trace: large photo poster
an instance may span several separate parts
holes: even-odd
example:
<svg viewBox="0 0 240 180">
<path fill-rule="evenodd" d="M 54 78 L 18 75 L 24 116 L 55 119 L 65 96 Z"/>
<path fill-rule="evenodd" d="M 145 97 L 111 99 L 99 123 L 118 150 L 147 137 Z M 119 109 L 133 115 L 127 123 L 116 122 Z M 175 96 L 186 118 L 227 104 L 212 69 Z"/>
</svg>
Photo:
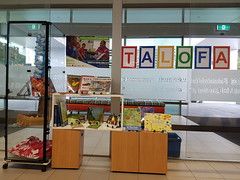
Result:
<svg viewBox="0 0 240 180">
<path fill-rule="evenodd" d="M 87 37 L 71 36 L 67 36 L 66 41 L 66 63 L 67 67 L 91 67 L 104 68 L 108 68 L 109 66 L 109 38 L 107 37 Z"/>
</svg>

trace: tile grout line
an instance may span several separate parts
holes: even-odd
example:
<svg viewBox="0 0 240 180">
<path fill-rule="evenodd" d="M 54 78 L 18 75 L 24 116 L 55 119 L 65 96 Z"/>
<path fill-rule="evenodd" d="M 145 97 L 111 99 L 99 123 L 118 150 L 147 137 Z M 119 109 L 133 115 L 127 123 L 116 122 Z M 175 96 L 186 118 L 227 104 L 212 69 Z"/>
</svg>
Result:
<svg viewBox="0 0 240 180">
<path fill-rule="evenodd" d="M 15 180 L 19 179 L 26 171 L 25 169 L 24 171 L 15 178 Z"/>
<path fill-rule="evenodd" d="M 237 166 L 236 163 L 232 163 L 233 165 L 239 169 L 240 169 L 240 166 Z"/>
<path fill-rule="evenodd" d="M 50 178 L 54 173 L 56 170 L 51 168 L 53 171 L 49 176 L 48 178 L 47 176 L 47 180 L 50 179 Z"/>
<path fill-rule="evenodd" d="M 213 167 L 209 162 L 207 162 L 219 175 L 224 179 L 225 179 L 223 175 L 215 168 L 214 169 L 214 165 Z"/>
<path fill-rule="evenodd" d="M 187 164 L 186 161 L 183 161 L 185 165 L 188 169 L 188 170 L 195 179 L 197 180 L 197 179 L 192 171 Z"/>
</svg>

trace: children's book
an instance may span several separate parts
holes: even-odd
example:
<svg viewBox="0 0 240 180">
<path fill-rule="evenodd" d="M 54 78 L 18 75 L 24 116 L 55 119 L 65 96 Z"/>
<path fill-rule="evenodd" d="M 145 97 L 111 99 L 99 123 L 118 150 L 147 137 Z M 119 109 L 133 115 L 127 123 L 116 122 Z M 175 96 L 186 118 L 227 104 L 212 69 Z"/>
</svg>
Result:
<svg viewBox="0 0 240 180">
<path fill-rule="evenodd" d="M 67 91 L 71 93 L 77 93 L 79 89 L 80 85 L 80 78 L 81 80 L 80 76 L 70 75 L 68 75 L 67 78 Z"/>
<path fill-rule="evenodd" d="M 141 112 L 140 108 L 124 108 L 123 113 L 123 125 L 127 130 L 131 130 L 136 131 L 141 130 Z"/>
<path fill-rule="evenodd" d="M 91 84 L 89 90 L 89 94 L 97 94 L 99 95 L 104 94 L 102 95 L 110 94 L 111 92 L 111 78 L 109 77 L 94 77 L 91 82 Z"/>
<path fill-rule="evenodd" d="M 89 107 L 87 113 L 87 118 L 89 125 L 90 123 L 89 128 L 96 128 L 100 127 L 103 121 L 104 115 L 104 109 L 99 107 Z"/>
<path fill-rule="evenodd" d="M 66 103 L 62 102 L 60 102 L 61 116 L 62 123 L 61 124 L 62 126 L 66 126 L 68 124 L 67 111 Z"/>
<path fill-rule="evenodd" d="M 69 114 L 68 117 L 68 124 L 69 124 L 73 127 L 83 127 L 83 124 L 86 122 L 85 115 L 77 114 Z"/>
<path fill-rule="evenodd" d="M 94 76 L 81 76 L 80 79 L 80 83 L 78 93 L 81 94 L 87 94 L 89 93 L 89 89 L 91 85 L 92 81 L 94 78 Z"/>
<path fill-rule="evenodd" d="M 145 107 L 140 107 L 141 111 L 141 117 L 143 118 L 146 112 L 147 113 L 154 113 L 154 107 L 150 107 L 144 106 Z"/>
<path fill-rule="evenodd" d="M 172 130 L 171 122 L 172 116 L 169 114 L 164 114 L 150 113 L 146 113 L 144 117 L 144 129 L 147 131 L 153 131 L 165 133 L 173 131 Z"/>
</svg>

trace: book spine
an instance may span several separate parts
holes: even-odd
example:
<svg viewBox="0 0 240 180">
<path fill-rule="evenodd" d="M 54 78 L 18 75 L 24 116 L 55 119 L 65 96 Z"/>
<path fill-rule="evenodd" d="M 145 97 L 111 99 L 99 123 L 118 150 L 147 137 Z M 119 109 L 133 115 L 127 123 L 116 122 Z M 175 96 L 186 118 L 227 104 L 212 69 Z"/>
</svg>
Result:
<svg viewBox="0 0 240 180">
<path fill-rule="evenodd" d="M 53 126 L 56 127 L 57 127 L 57 123 L 58 117 L 57 118 L 58 114 L 58 109 L 57 105 L 54 105 L 54 119 Z"/>
<path fill-rule="evenodd" d="M 61 109 L 60 105 L 58 105 L 58 126 L 62 126 L 63 122 L 62 124 L 62 118 Z"/>
</svg>

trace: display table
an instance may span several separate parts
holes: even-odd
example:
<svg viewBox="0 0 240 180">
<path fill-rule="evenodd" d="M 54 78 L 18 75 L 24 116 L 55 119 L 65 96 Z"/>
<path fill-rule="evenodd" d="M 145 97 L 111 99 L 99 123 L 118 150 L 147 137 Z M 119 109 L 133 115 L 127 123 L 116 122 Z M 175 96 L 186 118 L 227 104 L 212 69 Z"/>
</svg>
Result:
<svg viewBox="0 0 240 180">
<path fill-rule="evenodd" d="M 167 134 L 156 132 L 149 132 L 145 131 L 137 132 L 123 131 L 123 113 L 124 99 L 122 95 L 88 95 L 84 96 L 76 94 L 70 94 L 54 93 L 52 100 L 53 100 L 52 104 L 53 106 L 58 103 L 66 101 L 67 98 L 72 97 L 81 97 L 104 98 L 108 98 L 117 97 L 122 99 L 121 104 L 121 127 L 116 129 L 108 128 L 104 123 L 97 129 L 93 129 L 85 127 L 72 128 L 70 125 L 63 127 L 53 127 L 53 140 L 52 167 L 55 168 L 79 168 L 81 164 L 82 160 L 83 153 L 84 131 L 89 129 L 97 131 L 102 130 L 111 130 L 110 146 L 111 150 L 111 171 L 128 172 L 157 173 L 162 174 L 166 174 L 167 170 L 167 157 L 168 139 Z M 53 122 L 53 115 L 52 120 Z"/>
<path fill-rule="evenodd" d="M 128 172 L 154 173 L 166 174 L 167 170 L 167 149 L 168 145 L 167 134 L 160 133 L 156 132 L 148 132 L 144 131 L 140 132 L 133 132 L 122 131 L 118 132 L 111 132 L 111 171 Z"/>
</svg>

